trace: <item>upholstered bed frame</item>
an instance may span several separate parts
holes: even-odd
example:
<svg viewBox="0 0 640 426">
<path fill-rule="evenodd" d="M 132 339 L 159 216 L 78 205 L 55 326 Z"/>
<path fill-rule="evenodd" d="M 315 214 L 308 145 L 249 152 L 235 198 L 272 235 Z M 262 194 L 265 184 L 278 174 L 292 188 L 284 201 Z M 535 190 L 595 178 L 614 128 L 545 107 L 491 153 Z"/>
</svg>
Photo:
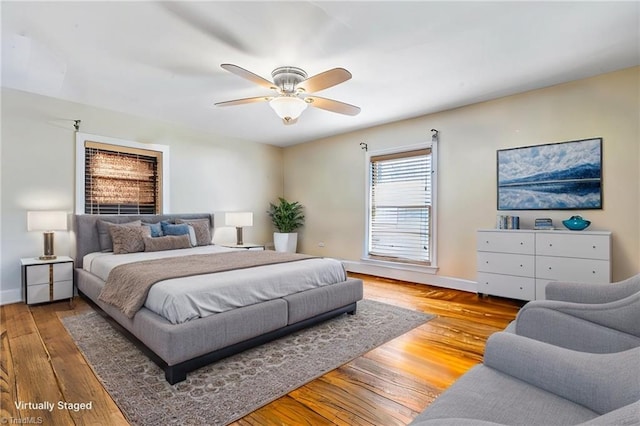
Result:
<svg viewBox="0 0 640 426">
<path fill-rule="evenodd" d="M 79 294 L 87 298 L 117 327 L 165 371 L 166 380 L 172 384 L 185 380 L 187 373 L 226 357 L 344 313 L 355 314 L 357 301 L 363 298 L 363 284 L 361 280 L 349 278 L 343 282 L 300 292 L 289 296 L 263 302 L 175 325 L 144 307 L 131 320 L 116 308 L 97 300 L 104 282 L 100 278 L 82 269 L 83 257 L 88 253 L 100 251 L 98 235 L 97 220 L 103 220 L 115 223 L 123 223 L 141 219 L 148 223 L 153 223 L 168 219 L 196 219 L 207 218 L 213 227 L 213 214 L 178 214 L 137 216 L 76 215 L 73 219 L 73 229 L 75 236 L 75 276 Z"/>
</svg>

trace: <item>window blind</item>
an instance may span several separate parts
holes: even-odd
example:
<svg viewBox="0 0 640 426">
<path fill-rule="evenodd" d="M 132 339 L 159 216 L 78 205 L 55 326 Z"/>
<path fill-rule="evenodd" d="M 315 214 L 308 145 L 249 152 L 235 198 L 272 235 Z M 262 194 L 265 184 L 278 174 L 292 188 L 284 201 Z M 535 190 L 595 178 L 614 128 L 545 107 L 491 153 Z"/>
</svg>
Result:
<svg viewBox="0 0 640 426">
<path fill-rule="evenodd" d="M 432 164 L 431 149 L 421 150 L 371 157 L 370 166 L 371 191 L 370 195 L 369 256 L 386 260 L 426 264 L 430 264 L 430 234 L 432 193 L 431 188 Z"/>
<path fill-rule="evenodd" d="M 161 177 L 162 152 L 139 149 L 93 142 L 85 142 L 85 214 L 155 214 L 160 213 L 161 199 Z"/>
</svg>

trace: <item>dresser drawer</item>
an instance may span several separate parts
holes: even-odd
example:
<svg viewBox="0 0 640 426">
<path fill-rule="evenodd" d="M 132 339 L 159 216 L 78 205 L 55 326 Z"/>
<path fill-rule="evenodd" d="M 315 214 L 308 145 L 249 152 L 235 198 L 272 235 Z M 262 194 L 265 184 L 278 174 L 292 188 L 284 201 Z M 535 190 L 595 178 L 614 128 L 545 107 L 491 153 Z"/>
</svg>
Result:
<svg viewBox="0 0 640 426">
<path fill-rule="evenodd" d="M 480 272 L 477 275 L 479 293 L 490 294 L 505 297 L 523 300 L 533 300 L 535 297 L 535 278 L 520 277 Z"/>
<path fill-rule="evenodd" d="M 534 256 L 527 255 L 485 252 L 477 252 L 477 271 L 529 277 L 534 277 L 535 265 Z"/>
<path fill-rule="evenodd" d="M 536 255 L 598 259 L 606 260 L 610 259 L 610 241 L 609 236 L 605 235 L 556 233 L 550 232 L 548 233 L 540 233 L 536 235 Z"/>
<path fill-rule="evenodd" d="M 584 259 L 543 256 L 538 256 L 536 259 L 536 278 L 541 278 L 558 281 L 568 281 L 590 283 L 606 283 L 610 282 L 610 262 L 603 260 Z"/>
<path fill-rule="evenodd" d="M 500 252 L 523 254 L 534 254 L 534 246 L 535 238 L 533 233 L 521 232 L 512 232 L 506 231 L 502 232 L 482 231 L 477 232 L 477 251 Z"/>
</svg>

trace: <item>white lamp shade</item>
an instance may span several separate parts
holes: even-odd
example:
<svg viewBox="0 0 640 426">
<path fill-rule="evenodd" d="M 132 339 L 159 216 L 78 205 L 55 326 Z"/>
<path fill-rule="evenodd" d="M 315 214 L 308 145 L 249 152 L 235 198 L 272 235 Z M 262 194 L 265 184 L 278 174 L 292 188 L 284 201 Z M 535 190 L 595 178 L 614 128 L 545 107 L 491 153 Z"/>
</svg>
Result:
<svg viewBox="0 0 640 426">
<path fill-rule="evenodd" d="M 29 211 L 27 214 L 27 227 L 28 231 L 53 231 L 60 230 L 65 231 L 68 229 L 67 224 L 67 213 L 63 211 Z"/>
<path fill-rule="evenodd" d="M 281 96 L 272 99 L 269 103 L 279 117 L 283 119 L 289 119 L 293 120 L 298 118 L 307 107 L 307 103 L 303 100 L 295 96 Z"/>
<path fill-rule="evenodd" d="M 225 215 L 225 225 L 228 226 L 238 227 L 253 226 L 253 212 L 226 212 Z"/>
</svg>

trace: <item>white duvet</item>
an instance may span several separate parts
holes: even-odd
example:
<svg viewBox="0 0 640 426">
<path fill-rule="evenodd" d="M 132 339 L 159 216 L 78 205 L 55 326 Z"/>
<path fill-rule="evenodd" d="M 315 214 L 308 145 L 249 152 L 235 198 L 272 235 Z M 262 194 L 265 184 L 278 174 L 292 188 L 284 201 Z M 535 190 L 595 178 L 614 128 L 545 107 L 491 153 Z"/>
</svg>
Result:
<svg viewBox="0 0 640 426">
<path fill-rule="evenodd" d="M 262 266 L 251 268 L 160 281 L 151 288 L 144 306 L 175 324 L 280 297 L 311 289 L 344 281 L 346 276 L 343 266 L 338 260 L 326 258 L 314 258 L 300 261 Z M 125 254 L 101 253 L 90 253 L 83 258 L 83 268 L 106 281 L 111 270 L 118 265 L 139 261 L 195 254 L 223 252 L 234 250 L 214 245 L 186 249 Z"/>
</svg>

